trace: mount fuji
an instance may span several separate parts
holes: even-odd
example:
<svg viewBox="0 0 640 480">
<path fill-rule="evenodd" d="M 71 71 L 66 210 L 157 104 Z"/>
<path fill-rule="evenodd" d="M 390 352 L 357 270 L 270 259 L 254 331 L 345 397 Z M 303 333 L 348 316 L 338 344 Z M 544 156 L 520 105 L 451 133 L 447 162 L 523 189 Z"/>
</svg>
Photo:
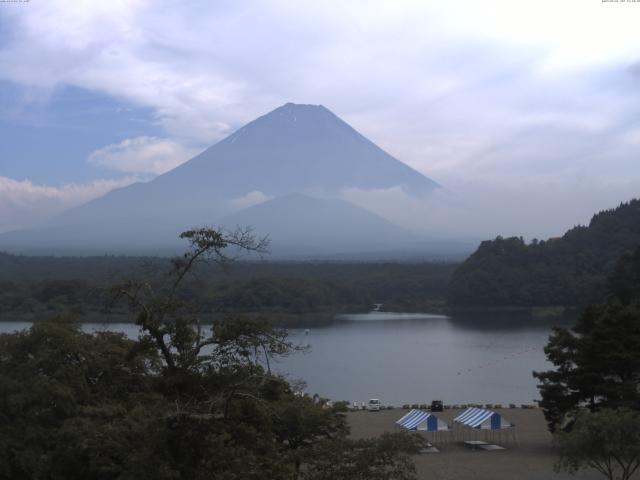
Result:
<svg viewBox="0 0 640 480">
<path fill-rule="evenodd" d="M 181 248 L 177 236 L 180 232 L 197 225 L 225 226 L 252 225 L 258 235 L 269 234 L 272 239 L 272 248 L 284 253 L 288 251 L 304 254 L 358 251 L 397 250 L 420 241 L 418 236 L 367 210 L 344 200 L 340 195 L 347 189 L 373 190 L 399 187 L 409 195 L 424 196 L 441 187 L 437 183 L 385 152 L 323 106 L 288 103 L 249 123 L 182 165 L 145 183 L 135 183 L 63 213 L 45 225 L 29 230 L 9 232 L 0 236 L 0 249 L 23 253 L 157 253 Z"/>
</svg>

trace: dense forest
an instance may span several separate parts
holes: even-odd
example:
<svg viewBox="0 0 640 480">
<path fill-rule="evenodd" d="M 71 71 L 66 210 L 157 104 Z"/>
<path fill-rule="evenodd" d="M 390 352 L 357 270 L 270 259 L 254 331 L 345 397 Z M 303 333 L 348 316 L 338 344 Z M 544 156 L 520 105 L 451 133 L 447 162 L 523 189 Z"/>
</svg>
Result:
<svg viewBox="0 0 640 480">
<path fill-rule="evenodd" d="M 447 285 L 456 264 L 434 263 L 405 264 L 401 263 L 282 263 L 265 262 L 236 262 L 226 271 L 204 265 L 199 266 L 185 284 L 184 291 L 204 314 L 245 313 L 267 314 L 287 324 L 297 323 L 301 314 L 333 314 L 343 312 L 364 312 L 370 310 L 373 303 L 383 303 L 386 310 L 417 311 L 440 309 L 444 306 Z M 99 321 L 122 320 L 118 314 L 125 314 L 110 304 L 110 287 L 124 279 L 152 275 L 163 270 L 170 261 L 165 258 L 121 257 L 29 257 L 0 254 L 0 318 L 12 320 L 41 320 L 62 313 Z"/>
<path fill-rule="evenodd" d="M 440 311 L 448 307 L 496 307 L 581 306 L 602 301 L 606 295 L 606 279 L 618 259 L 640 245 L 640 200 L 633 200 L 614 209 L 601 212 L 594 216 L 588 226 L 576 226 L 561 237 L 527 243 L 521 237 L 503 238 L 482 242 L 477 250 L 462 264 L 426 262 L 420 263 L 294 262 L 240 261 L 227 270 L 199 266 L 184 287 L 189 299 L 198 305 L 204 314 L 251 313 L 269 316 L 279 324 L 288 325 L 309 321 L 310 314 L 332 317 L 336 312 L 367 312 L 374 303 L 382 303 L 386 311 Z M 125 279 L 151 275 L 166 268 L 170 260 L 162 257 L 27 257 L 0 253 L 0 320 L 42 320 L 61 313 L 98 321 L 122 321 L 124 312 L 110 306 L 110 286 Z"/>
<path fill-rule="evenodd" d="M 588 226 L 577 226 L 568 231 L 560 238 L 554 238 L 544 241 L 532 240 L 528 245 L 521 237 L 503 238 L 482 242 L 479 247 L 452 275 L 448 296 L 449 304 L 456 306 L 579 306 L 602 301 L 606 295 L 607 276 L 611 273 L 618 259 L 640 245 L 640 200 L 633 200 L 614 209 L 603 211 L 593 216 Z"/>
<path fill-rule="evenodd" d="M 640 248 L 620 258 L 607 282 L 607 301 L 585 307 L 572 328 L 555 327 L 545 350 L 548 360 L 555 366 L 552 370 L 533 373 L 540 382 L 539 387 L 542 399 L 539 403 L 543 409 L 551 431 L 569 427 L 579 411 L 587 407 L 594 411 L 603 408 L 630 408 L 640 411 L 640 321 Z"/>
<path fill-rule="evenodd" d="M 78 325 L 61 316 L 56 321 L 36 323 L 28 329 L 0 337 L 0 480 L 115 479 L 192 480 L 217 479 L 223 480 L 276 479 L 286 480 L 415 479 L 416 470 L 410 455 L 418 453 L 426 445 L 421 436 L 404 433 L 387 433 L 380 437 L 360 440 L 350 438 L 344 405 L 301 393 L 299 384 L 292 384 L 271 370 L 273 360 L 305 350 L 289 341 L 286 332 L 263 321 L 235 315 L 202 328 L 196 305 L 190 304 L 185 282 L 195 275 L 196 261 L 209 260 L 218 263 L 226 257 L 222 251 L 236 238 L 227 238 L 211 229 L 198 229 L 182 234 L 191 241 L 188 253 L 167 263 L 161 275 L 142 275 L 140 280 L 129 279 L 113 287 L 116 297 L 141 330 L 137 341 L 115 332 L 83 333 Z M 245 250 L 260 251 L 261 244 L 248 236 L 237 241 Z"/>
</svg>

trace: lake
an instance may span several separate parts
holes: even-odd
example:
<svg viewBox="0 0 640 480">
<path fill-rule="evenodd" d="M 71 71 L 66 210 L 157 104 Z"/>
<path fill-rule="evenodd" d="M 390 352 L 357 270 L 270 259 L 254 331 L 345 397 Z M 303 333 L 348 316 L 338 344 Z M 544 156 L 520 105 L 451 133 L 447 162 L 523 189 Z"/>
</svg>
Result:
<svg viewBox="0 0 640 480">
<path fill-rule="evenodd" d="M 543 350 L 552 326 L 515 314 L 469 314 L 447 317 L 442 315 L 372 312 L 367 314 L 339 315 L 331 325 L 307 329 L 290 329 L 295 344 L 310 346 L 311 351 L 280 360 L 275 368 L 292 380 L 303 379 L 307 384 L 307 392 L 336 400 L 365 401 L 370 398 L 380 398 L 383 404 L 426 403 L 438 398 L 447 403 L 530 403 L 539 397 L 531 371 L 548 369 L 550 365 L 546 360 Z M 110 329 L 124 332 L 133 337 L 137 335 L 137 326 L 130 324 L 87 324 L 82 327 L 87 331 Z M 29 327 L 28 322 L 0 322 L 0 333 Z"/>
</svg>

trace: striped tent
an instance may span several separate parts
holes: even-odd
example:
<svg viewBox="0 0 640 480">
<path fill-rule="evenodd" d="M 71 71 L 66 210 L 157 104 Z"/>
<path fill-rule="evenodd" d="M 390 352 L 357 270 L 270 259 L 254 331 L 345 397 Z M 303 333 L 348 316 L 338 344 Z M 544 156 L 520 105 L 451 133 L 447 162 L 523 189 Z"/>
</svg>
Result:
<svg viewBox="0 0 640 480">
<path fill-rule="evenodd" d="M 490 410 L 472 407 L 474 408 L 469 408 L 459 415 L 454 418 L 454 422 L 470 428 L 484 430 L 498 430 L 512 427 L 515 426 L 506 420 L 499 414 Z"/>
<path fill-rule="evenodd" d="M 396 421 L 396 424 L 403 428 L 410 430 L 416 430 L 430 432 L 447 431 L 451 430 L 448 424 L 431 413 L 420 410 L 413 409 Z"/>
</svg>

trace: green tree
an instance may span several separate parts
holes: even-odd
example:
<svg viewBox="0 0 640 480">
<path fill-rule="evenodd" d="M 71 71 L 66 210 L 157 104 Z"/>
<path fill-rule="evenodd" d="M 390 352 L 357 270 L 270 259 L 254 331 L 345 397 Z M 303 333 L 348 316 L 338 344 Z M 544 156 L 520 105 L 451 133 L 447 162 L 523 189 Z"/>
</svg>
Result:
<svg viewBox="0 0 640 480">
<path fill-rule="evenodd" d="M 460 306 L 581 306 L 605 300 L 607 291 L 607 279 L 621 256 L 636 249 L 640 242 L 640 199 L 634 199 L 613 209 L 600 212 L 593 216 L 588 226 L 577 226 L 569 230 L 561 237 L 526 244 L 521 237 L 501 238 L 482 242 L 476 251 L 465 260 L 455 271 L 449 284 L 448 300 L 451 305 Z"/>
<path fill-rule="evenodd" d="M 543 372 L 534 372 L 534 376 L 540 380 L 541 404 L 551 431 L 570 426 L 579 410 L 584 406 L 593 410 L 604 407 L 624 407 L 640 409 L 640 295 L 640 248 L 632 255 L 623 255 L 610 279 L 610 296 L 606 304 L 587 307 L 580 316 L 576 325 L 572 329 L 556 328 L 544 350 L 548 358 L 557 368 Z"/>
<path fill-rule="evenodd" d="M 109 471 L 118 470 L 132 460 L 130 445 L 139 442 L 142 447 L 149 436 L 146 426 L 166 408 L 165 400 L 152 388 L 158 371 L 159 359 L 154 349 L 147 345 L 129 340 L 121 334 L 102 332 L 91 335 L 84 333 L 75 325 L 61 322 L 34 324 L 29 331 L 0 335 L 0 455 L 0 479 L 74 478 L 90 478 L 89 472 L 102 471 L 95 478 L 110 478 Z"/>
<path fill-rule="evenodd" d="M 318 442 L 314 447 L 313 454 L 302 477 L 303 480 L 383 480 L 415 478 L 415 466 L 409 455 L 418 453 L 424 446 L 424 440 L 420 436 L 406 433 L 396 434 L 387 433 L 376 439 L 367 439 L 351 440 L 344 438 L 338 440 Z"/>
<path fill-rule="evenodd" d="M 555 439 L 560 455 L 560 459 L 555 466 L 557 471 L 565 470 L 572 474 L 583 468 L 593 468 L 610 480 L 628 480 L 640 466 L 640 412 L 624 409 L 603 409 L 596 412 L 582 411 L 578 416 L 574 426 L 570 432 L 557 433 Z"/>
<path fill-rule="evenodd" d="M 184 256 L 173 258 L 169 270 L 153 278 L 145 278 L 141 280 L 131 280 L 113 287 L 114 300 L 123 297 L 127 299 L 130 308 L 136 316 L 136 323 L 141 327 L 145 339 L 155 343 L 164 361 L 165 368 L 170 371 L 197 369 L 200 364 L 207 361 L 209 357 L 202 355 L 203 349 L 217 342 L 212 338 L 205 338 L 195 307 L 189 302 L 184 290 L 184 282 L 200 263 L 213 262 L 226 269 L 233 258 L 224 251 L 229 248 L 234 248 L 238 252 L 256 252 L 261 254 L 267 252 L 268 238 L 257 239 L 250 229 L 239 229 L 231 233 L 220 232 L 209 228 L 200 228 L 184 232 L 179 236 L 189 242 L 189 247 Z M 278 340 L 270 344 L 277 349 Z"/>
<path fill-rule="evenodd" d="M 297 352 L 297 348 L 287 339 L 287 333 L 258 318 L 227 317 L 205 328 L 182 286 L 200 261 L 209 260 L 224 266 L 230 259 L 222 250 L 234 246 L 244 250 L 263 251 L 265 243 L 256 239 L 246 230 L 227 235 L 205 228 L 183 233 L 191 247 L 183 257 L 174 260 L 169 271 L 153 277 L 124 283 L 113 288 L 117 299 L 126 299 L 142 332 L 136 341 L 111 332 L 87 334 L 76 325 L 61 321 L 34 325 L 27 331 L 0 336 L 0 479 L 70 480 L 81 479 L 190 479 L 268 479 L 327 478 L 325 465 L 332 464 L 338 478 L 384 478 L 404 480 L 415 478 L 408 454 L 413 453 L 419 440 L 393 435 L 367 441 L 349 440 L 343 404 L 334 404 L 299 394 L 286 380 L 271 370 L 272 358 Z M 360 476 L 349 477 L 338 472 L 349 472 Z"/>
</svg>

